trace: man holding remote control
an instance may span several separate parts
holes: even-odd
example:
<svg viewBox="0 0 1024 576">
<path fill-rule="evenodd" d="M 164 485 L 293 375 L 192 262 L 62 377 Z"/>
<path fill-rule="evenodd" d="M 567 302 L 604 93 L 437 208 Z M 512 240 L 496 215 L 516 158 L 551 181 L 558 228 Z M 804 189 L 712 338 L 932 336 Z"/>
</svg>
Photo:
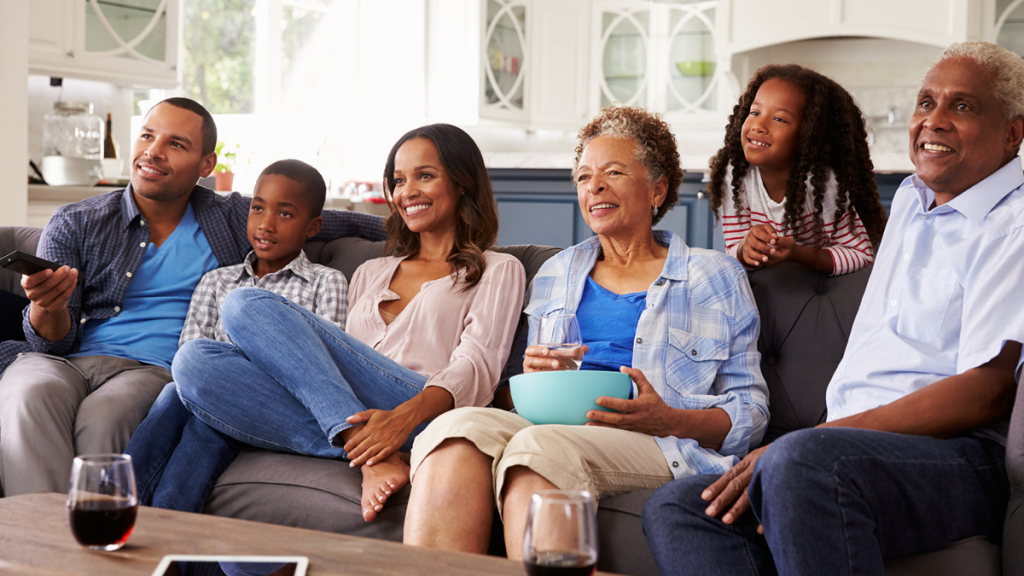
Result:
<svg viewBox="0 0 1024 576">
<path fill-rule="evenodd" d="M 41 237 L 37 256 L 63 265 L 55 271 L 48 269 L 23 277 L 22 285 L 31 303 L 24 312 L 24 333 L 32 352 L 20 354 L 0 378 L 0 487 L 6 496 L 39 491 L 66 492 L 73 458 L 78 453 L 120 453 L 171 375 L 169 370 L 193 291 L 203 274 L 215 268 L 241 263 L 251 247 L 245 231 L 250 199 L 237 193 L 223 196 L 195 184 L 210 174 L 216 163 L 216 127 L 210 113 L 199 104 L 186 98 L 170 98 L 151 108 L 131 149 L 131 186 L 62 207 L 53 214 Z M 372 240 L 385 238 L 381 218 L 348 212 L 324 211 L 322 231 L 312 240 L 326 240 L 353 235 Z"/>
</svg>

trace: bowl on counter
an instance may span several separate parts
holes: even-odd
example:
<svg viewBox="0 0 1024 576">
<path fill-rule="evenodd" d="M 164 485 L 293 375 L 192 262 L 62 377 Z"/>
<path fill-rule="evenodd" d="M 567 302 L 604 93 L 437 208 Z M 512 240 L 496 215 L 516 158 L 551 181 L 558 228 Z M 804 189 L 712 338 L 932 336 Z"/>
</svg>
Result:
<svg viewBox="0 0 1024 576">
<path fill-rule="evenodd" d="M 714 74 L 716 67 L 716 62 L 712 61 L 678 61 L 676 66 L 682 76 L 710 76 Z"/>
<path fill-rule="evenodd" d="M 622 372 L 579 370 L 566 370 L 528 373 L 514 376 L 510 379 L 510 391 L 518 414 L 535 424 L 555 424 L 582 425 L 588 421 L 586 415 L 589 410 L 612 411 L 596 405 L 596 398 L 603 396 L 625 399 L 629 397 L 632 386 L 630 377 Z"/>
</svg>

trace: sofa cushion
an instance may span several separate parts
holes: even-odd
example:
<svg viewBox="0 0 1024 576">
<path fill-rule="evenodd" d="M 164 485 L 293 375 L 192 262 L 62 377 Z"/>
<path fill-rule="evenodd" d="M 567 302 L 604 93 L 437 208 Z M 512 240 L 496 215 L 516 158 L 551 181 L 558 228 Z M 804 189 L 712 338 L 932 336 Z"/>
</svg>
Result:
<svg viewBox="0 0 1024 576">
<path fill-rule="evenodd" d="M 830 277 L 793 262 L 751 272 L 749 279 L 761 318 L 761 332 L 758 343 L 762 373 L 768 385 L 771 417 L 763 443 L 769 443 L 787 432 L 816 425 L 826 420 L 825 390 L 843 355 L 848 337 L 871 270 L 870 266 L 852 274 Z"/>
<path fill-rule="evenodd" d="M 401 541 L 409 488 L 404 488 L 390 497 L 384 508 L 373 522 L 366 522 L 362 519 L 360 503 L 362 478 L 359 470 L 350 468 L 347 462 L 274 452 L 253 448 L 245 448 L 217 481 L 206 502 L 203 512 L 229 517 L 395 541 Z"/>
</svg>

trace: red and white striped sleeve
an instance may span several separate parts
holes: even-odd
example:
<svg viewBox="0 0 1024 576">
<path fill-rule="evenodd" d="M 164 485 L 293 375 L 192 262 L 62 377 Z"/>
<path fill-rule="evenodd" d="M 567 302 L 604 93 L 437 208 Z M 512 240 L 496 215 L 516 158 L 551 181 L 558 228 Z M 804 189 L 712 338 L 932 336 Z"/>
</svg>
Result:
<svg viewBox="0 0 1024 576">
<path fill-rule="evenodd" d="M 865 228 L 859 216 L 853 210 L 854 225 L 852 231 L 849 225 L 851 215 L 847 213 L 840 221 L 838 231 L 834 238 L 831 233 L 832 225 L 826 225 L 825 244 L 824 248 L 830 252 L 833 262 L 833 276 L 851 273 L 859 270 L 872 263 L 874 258 L 872 245 Z"/>
</svg>

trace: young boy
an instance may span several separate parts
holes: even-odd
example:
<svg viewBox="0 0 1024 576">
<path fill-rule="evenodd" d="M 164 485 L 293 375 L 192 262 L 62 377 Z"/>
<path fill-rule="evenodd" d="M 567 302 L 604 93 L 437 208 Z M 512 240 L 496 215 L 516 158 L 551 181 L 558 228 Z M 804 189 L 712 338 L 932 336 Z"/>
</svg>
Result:
<svg viewBox="0 0 1024 576">
<path fill-rule="evenodd" d="M 316 235 L 322 223 L 321 213 L 327 192 L 324 180 L 316 169 L 298 160 L 281 160 L 268 166 L 257 180 L 247 223 L 247 234 L 253 249 L 242 264 L 217 269 L 206 274 L 195 289 L 178 345 L 197 338 L 230 341 L 220 319 L 220 309 L 228 293 L 239 287 L 254 287 L 273 291 L 344 329 L 345 324 L 347 283 L 342 272 L 309 262 L 302 249 L 307 239 Z M 193 416 L 180 399 L 173 381 L 166 386 L 132 437 L 125 451 L 133 458 L 140 504 L 192 512 L 200 512 L 213 483 L 236 456 L 238 448 L 234 440 L 222 435 Z M 204 484 L 194 483 L 195 477 L 212 479 Z"/>
</svg>

